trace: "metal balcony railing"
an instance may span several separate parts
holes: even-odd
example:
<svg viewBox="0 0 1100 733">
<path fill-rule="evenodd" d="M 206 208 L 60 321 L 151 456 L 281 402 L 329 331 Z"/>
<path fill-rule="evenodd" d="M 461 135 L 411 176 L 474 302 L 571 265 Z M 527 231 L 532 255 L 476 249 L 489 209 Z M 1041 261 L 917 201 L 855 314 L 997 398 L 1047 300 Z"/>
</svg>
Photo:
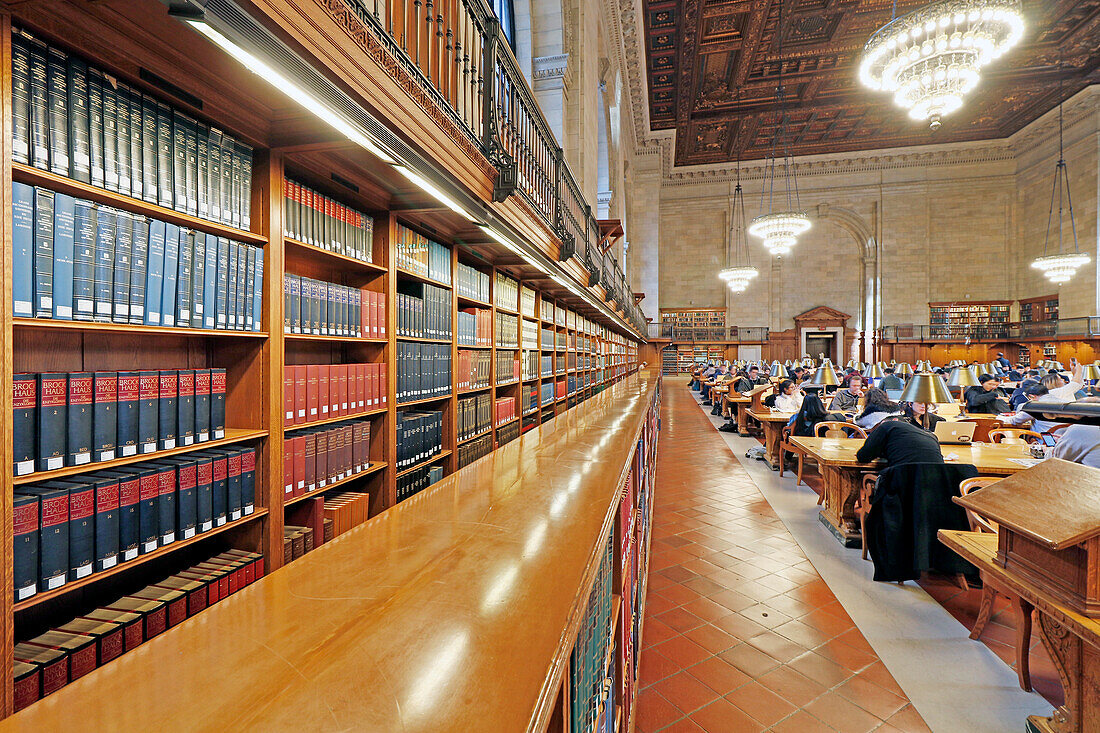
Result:
<svg viewBox="0 0 1100 733">
<path fill-rule="evenodd" d="M 918 325 L 908 324 L 882 327 L 878 332 L 879 341 L 906 342 L 939 341 L 943 342 L 972 341 L 1010 341 L 1020 339 L 1047 338 L 1100 337 L 1100 315 L 1038 322 L 989 324 L 965 326 L 949 325 Z"/>
<path fill-rule="evenodd" d="M 589 272 L 589 285 L 602 284 L 640 333 L 645 333 L 645 318 L 634 303 L 618 263 L 596 252 L 600 238 L 598 222 L 578 186 L 491 9 L 486 0 L 343 0 L 436 104 L 474 142 L 499 173 L 493 196 L 498 202 L 519 194 L 562 241 L 561 260 L 575 259 Z"/>
<path fill-rule="evenodd" d="M 769 327 L 740 327 L 736 326 L 722 327 L 695 327 L 675 326 L 669 322 L 660 324 L 649 324 L 647 331 L 650 338 L 668 339 L 679 342 L 708 342 L 762 343 L 767 342 L 769 335 Z"/>
</svg>

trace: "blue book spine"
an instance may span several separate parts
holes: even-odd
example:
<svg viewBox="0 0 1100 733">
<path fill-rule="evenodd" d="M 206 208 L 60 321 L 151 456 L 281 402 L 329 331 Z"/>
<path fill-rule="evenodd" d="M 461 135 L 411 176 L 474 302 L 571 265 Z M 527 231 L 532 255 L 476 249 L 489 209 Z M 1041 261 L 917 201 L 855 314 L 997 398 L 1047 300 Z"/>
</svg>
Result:
<svg viewBox="0 0 1100 733">
<path fill-rule="evenodd" d="M 165 239 L 161 315 L 162 326 L 175 326 L 176 304 L 176 285 L 179 250 L 179 227 L 172 224 L 165 224 Z"/>
<path fill-rule="evenodd" d="M 54 280 L 53 305 L 53 319 L 73 320 L 74 262 L 74 210 L 75 202 L 73 197 L 56 192 L 54 211 L 54 260 L 53 264 Z"/>
<path fill-rule="evenodd" d="M 255 262 L 255 281 L 253 293 L 252 311 L 253 313 L 253 331 L 261 331 L 261 325 L 264 258 L 263 250 L 257 248 Z"/>
<path fill-rule="evenodd" d="M 149 239 L 149 220 L 143 216 L 135 216 L 133 222 L 130 282 L 129 323 L 139 325 L 145 323 L 145 308 L 146 292 L 145 288 L 147 279 Z"/>
<path fill-rule="evenodd" d="M 53 313 L 53 226 L 54 192 L 39 188 L 33 190 L 35 195 L 34 214 L 34 304 L 36 318 L 51 318 Z"/>
<path fill-rule="evenodd" d="M 191 278 L 191 318 L 190 325 L 194 328 L 203 328 L 205 313 L 204 303 L 205 291 L 205 281 L 206 249 L 207 235 L 201 232 L 195 232 L 193 236 Z"/>
<path fill-rule="evenodd" d="M 215 235 L 207 234 L 205 238 L 205 261 L 202 297 L 203 309 L 203 328 L 212 330 L 216 328 L 217 313 L 216 290 L 218 271 L 218 239 Z"/>
<path fill-rule="evenodd" d="M 232 330 L 237 330 L 237 326 L 235 306 L 238 283 L 237 263 L 238 257 L 238 245 L 234 242 L 227 242 L 228 252 L 228 278 L 227 301 L 227 329 Z"/>
<path fill-rule="evenodd" d="M 95 321 L 110 321 L 112 316 L 113 267 L 114 247 L 116 235 L 116 211 L 110 207 L 100 206 L 97 211 L 97 222 L 94 276 Z"/>
<path fill-rule="evenodd" d="M 89 321 L 94 319 L 94 281 L 96 225 L 96 208 L 91 202 L 77 198 L 74 203 L 74 242 L 73 265 L 73 318 L 77 320 Z"/>
<path fill-rule="evenodd" d="M 129 290 L 131 269 L 133 215 L 124 211 L 118 211 L 116 217 L 113 285 L 112 289 L 113 305 L 113 321 L 117 323 L 129 323 Z"/>
<path fill-rule="evenodd" d="M 227 305 L 228 294 L 229 242 L 225 237 L 218 237 L 217 259 L 216 306 L 216 329 L 226 329 L 228 324 Z"/>
<path fill-rule="evenodd" d="M 255 283 L 255 255 L 257 248 L 249 246 L 246 249 L 247 253 L 247 257 L 244 262 L 245 268 L 244 278 L 245 288 L 243 293 L 242 310 L 242 315 L 244 330 L 255 331 L 253 315 L 252 302 Z"/>
<path fill-rule="evenodd" d="M 12 287 L 13 293 L 12 312 L 14 317 L 34 317 L 33 291 L 34 259 L 34 189 L 26 184 L 12 182 L 12 234 L 13 260 Z"/>
<path fill-rule="evenodd" d="M 161 307 L 162 301 L 163 273 L 165 254 L 165 241 L 166 225 L 164 221 L 152 220 L 149 225 L 148 250 L 146 266 L 147 270 L 145 289 L 146 299 L 145 317 L 144 321 L 146 325 L 161 325 L 162 320 Z"/>
</svg>

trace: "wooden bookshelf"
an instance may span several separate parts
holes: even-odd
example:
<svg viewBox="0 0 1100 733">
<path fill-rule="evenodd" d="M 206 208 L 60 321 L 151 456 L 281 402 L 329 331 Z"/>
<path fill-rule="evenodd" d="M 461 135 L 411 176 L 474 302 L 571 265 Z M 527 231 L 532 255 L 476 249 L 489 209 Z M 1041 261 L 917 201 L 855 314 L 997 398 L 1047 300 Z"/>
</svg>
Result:
<svg viewBox="0 0 1100 733">
<path fill-rule="evenodd" d="M 491 405 L 499 398 L 515 399 L 517 417 L 461 442 L 492 436 L 518 422 L 525 431 L 594 395 L 603 383 L 617 380 L 637 369 L 637 349 L 593 309 L 489 239 L 476 226 L 434 205 L 417 205 L 423 196 L 397 173 L 352 145 L 333 141 L 331 132 L 167 13 L 157 0 L 135 0 L 126 7 L 133 15 L 122 28 L 117 10 L 100 3 L 23 3 L 0 17 L 0 69 L 8 95 L 0 129 L 0 192 L 6 214 L 0 220 L 9 265 L 0 271 L 0 387 L 6 400 L 0 414 L 0 429 L 12 435 L 12 372 L 73 371 L 226 367 L 226 437 L 170 451 L 15 478 L 9 469 L 0 473 L 0 542 L 13 546 L 12 499 L 14 486 L 236 443 L 257 447 L 255 510 L 252 514 L 15 605 L 10 557 L 3 568 L 7 591 L 0 601 L 0 717 L 12 713 L 12 650 L 20 620 L 48 607 L 51 614 L 76 613 L 117 596 L 122 585 L 159 580 L 176 564 L 207 548 L 233 547 L 263 553 L 268 574 L 280 568 L 286 512 L 330 491 L 353 488 L 369 494 L 371 518 L 396 505 L 396 480 L 424 466 L 442 465 L 446 477 L 457 470 L 457 399 L 462 393 L 489 392 Z M 11 181 L 39 186 L 263 249 L 264 257 L 261 321 L 258 331 L 213 330 L 11 317 Z M 244 230 L 185 214 L 11 161 L 11 36 L 12 18 L 52 45 L 84 57 L 125 82 L 253 146 L 251 230 Z M 449 346 L 453 365 L 460 347 L 490 349 L 490 380 L 495 382 L 497 352 L 524 353 L 541 347 L 524 341 L 519 313 L 537 319 L 545 301 L 547 324 L 562 341 L 551 353 L 575 355 L 576 386 L 567 398 L 539 404 L 523 417 L 523 389 L 542 378 L 515 380 L 459 392 L 452 378 L 451 393 L 397 404 L 397 343 L 415 341 Z M 386 406 L 298 425 L 284 424 L 283 377 L 287 365 L 333 364 L 382 363 L 386 379 Z M 384 295 L 386 337 L 351 337 L 285 333 L 283 281 L 286 274 L 304 276 Z M 284 440 L 288 432 L 357 420 L 370 421 L 369 468 L 298 497 L 283 497 Z M 285 179 L 296 180 L 369 217 L 373 223 L 370 263 L 284 236 Z M 425 283 L 451 291 L 452 335 L 447 339 L 414 339 L 396 336 L 398 284 Z M 400 472 L 395 469 L 397 412 L 412 408 L 440 410 L 443 418 L 442 452 Z M 450 284 L 395 266 L 398 224 L 412 228 L 450 249 Z M 514 346 L 459 347 L 454 332 L 459 307 L 491 308 L 495 345 L 497 312 L 517 319 L 518 333 Z M 488 301 L 459 296 L 453 283 L 459 261 L 490 276 Z M 498 275 L 517 281 L 516 308 L 498 306 Z M 194 106 L 143 80 L 145 72 L 166 80 L 201 104 Z M 12 466 L 12 444 L 5 440 L 0 457 Z M 56 35 L 65 28 L 82 29 L 71 37 Z"/>
</svg>

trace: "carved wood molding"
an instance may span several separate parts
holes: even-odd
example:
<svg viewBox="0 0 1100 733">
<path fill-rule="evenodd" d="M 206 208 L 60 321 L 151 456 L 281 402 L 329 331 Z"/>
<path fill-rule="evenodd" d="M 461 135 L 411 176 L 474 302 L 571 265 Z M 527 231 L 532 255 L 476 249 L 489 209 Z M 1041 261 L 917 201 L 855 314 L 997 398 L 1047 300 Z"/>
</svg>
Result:
<svg viewBox="0 0 1100 733">
<path fill-rule="evenodd" d="M 316 0 L 319 7 L 372 59 L 385 71 L 432 120 L 447 136 L 486 176 L 495 181 L 498 173 L 478 147 L 439 103 L 395 57 L 387 51 L 343 0 Z"/>
<path fill-rule="evenodd" d="M 1081 640 L 1055 618 L 1044 611 L 1038 613 L 1038 630 L 1058 672 L 1065 695 L 1065 704 L 1055 710 L 1052 716 L 1046 719 L 1050 730 L 1059 733 L 1070 733 L 1077 730 L 1075 709 L 1079 701 L 1080 662 Z"/>
</svg>

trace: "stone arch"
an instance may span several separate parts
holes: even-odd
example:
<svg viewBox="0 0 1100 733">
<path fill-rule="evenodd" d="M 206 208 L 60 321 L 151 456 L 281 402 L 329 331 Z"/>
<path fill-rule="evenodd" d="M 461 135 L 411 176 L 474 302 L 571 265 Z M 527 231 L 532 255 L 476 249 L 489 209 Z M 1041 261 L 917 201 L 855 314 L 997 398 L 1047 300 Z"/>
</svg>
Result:
<svg viewBox="0 0 1100 733">
<path fill-rule="evenodd" d="M 809 213 L 816 219 L 832 222 L 851 235 L 858 249 L 860 257 L 860 307 L 856 326 L 860 343 L 858 347 L 862 359 L 866 361 L 874 360 L 875 333 L 880 324 L 881 314 L 881 276 L 878 238 L 871 223 L 864 217 L 850 209 L 823 203 L 811 209 Z"/>
</svg>

